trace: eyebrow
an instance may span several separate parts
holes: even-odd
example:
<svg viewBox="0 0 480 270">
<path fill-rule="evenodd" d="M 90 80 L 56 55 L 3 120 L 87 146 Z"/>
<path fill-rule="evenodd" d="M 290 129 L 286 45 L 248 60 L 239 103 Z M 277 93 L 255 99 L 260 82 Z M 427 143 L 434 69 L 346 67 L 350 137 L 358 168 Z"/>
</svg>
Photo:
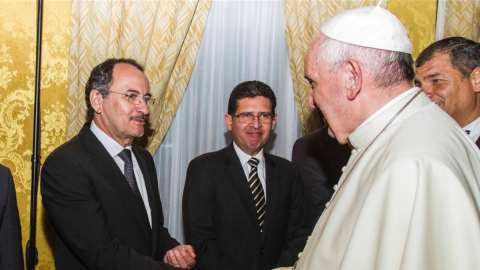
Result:
<svg viewBox="0 0 480 270">
<path fill-rule="evenodd" d="M 445 76 L 441 73 L 433 73 L 435 74 L 430 74 L 423 77 L 424 81 L 425 80 L 431 79 L 437 77 L 441 77 Z"/>
<path fill-rule="evenodd" d="M 140 91 L 133 89 L 128 89 L 127 92 L 133 92 L 139 95 L 140 95 Z M 146 93 L 146 94 L 142 96 L 147 96 L 151 97 L 152 95 L 150 93 Z"/>
</svg>

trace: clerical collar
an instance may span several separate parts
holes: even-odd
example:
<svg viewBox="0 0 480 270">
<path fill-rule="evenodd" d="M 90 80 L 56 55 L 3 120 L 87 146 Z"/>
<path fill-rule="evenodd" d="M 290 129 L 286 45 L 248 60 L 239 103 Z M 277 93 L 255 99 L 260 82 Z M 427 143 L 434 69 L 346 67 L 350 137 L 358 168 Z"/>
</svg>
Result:
<svg viewBox="0 0 480 270">
<path fill-rule="evenodd" d="M 106 149 L 111 156 L 114 157 L 120 153 L 124 148 L 123 146 L 119 144 L 119 143 L 109 136 L 97 126 L 93 120 L 92 121 L 90 127 L 90 129 L 92 132 L 102 144 Z M 132 146 L 131 145 L 124 147 L 130 150 L 132 150 Z"/>
<path fill-rule="evenodd" d="M 414 92 L 419 89 L 418 87 L 414 87 L 408 90 L 407 90 L 396 97 L 390 101 L 377 111 L 373 114 L 357 128 L 357 129 L 365 125 L 373 119 L 378 115 L 392 106 L 399 100 L 400 100 L 404 97 Z"/>
<path fill-rule="evenodd" d="M 480 135 L 480 117 L 478 118 L 463 128 L 463 129 L 471 139 L 475 142 L 479 139 Z"/>
<path fill-rule="evenodd" d="M 233 142 L 234 148 L 236 153 L 240 160 L 242 167 L 253 157 L 247 154 L 235 144 L 237 143 Z M 263 147 L 255 157 L 259 160 L 259 167 L 263 167 L 264 162 Z"/>
</svg>

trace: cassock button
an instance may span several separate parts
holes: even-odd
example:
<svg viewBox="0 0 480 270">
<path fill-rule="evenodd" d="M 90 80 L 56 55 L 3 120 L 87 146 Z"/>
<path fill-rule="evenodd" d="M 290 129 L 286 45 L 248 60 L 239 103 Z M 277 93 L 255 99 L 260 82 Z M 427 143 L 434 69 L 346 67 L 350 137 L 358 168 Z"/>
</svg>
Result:
<svg viewBox="0 0 480 270">
<path fill-rule="evenodd" d="M 342 172 L 345 173 L 346 171 L 346 166 L 342 167 Z"/>
<path fill-rule="evenodd" d="M 336 191 L 338 187 L 338 185 L 334 185 L 333 189 Z"/>
<path fill-rule="evenodd" d="M 265 252 L 264 248 L 260 248 L 260 252 L 262 253 L 266 253 Z"/>
</svg>

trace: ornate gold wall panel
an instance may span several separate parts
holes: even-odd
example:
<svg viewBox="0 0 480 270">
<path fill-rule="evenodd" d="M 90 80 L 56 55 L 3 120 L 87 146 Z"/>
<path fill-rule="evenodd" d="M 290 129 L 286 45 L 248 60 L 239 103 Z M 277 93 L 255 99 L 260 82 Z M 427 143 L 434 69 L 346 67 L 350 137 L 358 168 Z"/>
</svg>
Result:
<svg viewBox="0 0 480 270">
<path fill-rule="evenodd" d="M 422 50 L 435 41 L 435 25 L 437 5 L 437 0 L 425 0 L 421 1 L 415 0 L 389 0 L 386 8 L 398 17 L 405 27 L 412 43 L 412 55 L 414 60 Z"/>
<path fill-rule="evenodd" d="M 22 226 L 23 246 L 24 248 L 29 237 L 31 177 L 31 158 L 33 143 L 33 113 L 35 74 L 36 30 L 37 5 L 36 1 L 17 1 L 0 1 L 0 162 L 7 166 L 11 169 L 16 186 L 18 205 Z M 41 144 L 41 151 L 42 161 L 54 149 L 65 141 L 65 115 L 68 51 L 69 45 L 69 31 L 70 1 L 44 1 L 43 43 L 41 97 L 41 119 L 42 123 Z M 54 269 L 52 250 L 46 236 L 52 233 L 46 233 L 45 219 L 40 196 L 38 201 L 37 242 L 39 260 L 36 269 Z"/>
</svg>

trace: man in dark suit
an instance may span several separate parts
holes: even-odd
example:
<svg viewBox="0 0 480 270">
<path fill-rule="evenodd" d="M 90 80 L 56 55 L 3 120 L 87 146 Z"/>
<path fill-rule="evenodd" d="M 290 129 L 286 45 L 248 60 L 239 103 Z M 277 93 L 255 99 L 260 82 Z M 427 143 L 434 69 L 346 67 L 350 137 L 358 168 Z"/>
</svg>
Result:
<svg viewBox="0 0 480 270">
<path fill-rule="evenodd" d="M 0 270 L 24 270 L 22 247 L 21 227 L 16 198 L 16 193 L 13 179 L 10 170 L 6 167 L 0 164 Z"/>
<path fill-rule="evenodd" d="M 342 174 L 342 167 L 346 165 L 350 156 L 350 149 L 347 143 L 342 145 L 328 134 L 328 127 L 326 124 L 324 127 L 298 139 L 293 146 L 292 157 L 292 162 L 299 165 L 305 190 L 305 204 L 307 211 L 307 223 L 311 232 L 324 209 L 326 204 L 330 199 L 334 191 L 334 187 L 338 182 Z"/>
<path fill-rule="evenodd" d="M 297 167 L 285 159 L 264 153 L 263 148 L 275 126 L 276 118 L 275 110 L 276 100 L 273 92 L 268 85 L 258 81 L 247 81 L 236 86 L 229 99 L 228 112 L 225 116 L 226 126 L 232 135 L 233 143 L 221 150 L 200 156 L 191 161 L 188 168 L 183 198 L 183 213 L 186 241 L 198 251 L 197 266 L 198 270 L 265 270 L 280 266 L 292 265 L 305 245 L 307 234 L 304 221 L 303 190 L 300 173 Z"/>
<path fill-rule="evenodd" d="M 191 246 L 180 245 L 163 226 L 162 208 L 159 196 L 156 172 L 151 155 L 145 150 L 131 144 L 134 140 L 142 136 L 149 112 L 149 103 L 155 103 L 149 92 L 149 83 L 142 67 L 133 60 L 123 59 L 109 59 L 93 69 L 86 85 L 87 116 L 89 121 L 73 139 L 58 148 L 48 157 L 43 166 L 41 187 L 44 205 L 54 229 L 56 242 L 55 255 L 56 269 L 83 269 L 120 270 L 158 269 L 191 268 L 195 263 L 195 255 Z"/>
<path fill-rule="evenodd" d="M 429 98 L 456 120 L 473 141 L 480 148 L 480 44 L 468 39 L 461 37 L 451 37 L 435 42 L 422 51 L 415 62 L 416 70 L 415 82 L 417 86 L 421 87 Z"/>
</svg>

